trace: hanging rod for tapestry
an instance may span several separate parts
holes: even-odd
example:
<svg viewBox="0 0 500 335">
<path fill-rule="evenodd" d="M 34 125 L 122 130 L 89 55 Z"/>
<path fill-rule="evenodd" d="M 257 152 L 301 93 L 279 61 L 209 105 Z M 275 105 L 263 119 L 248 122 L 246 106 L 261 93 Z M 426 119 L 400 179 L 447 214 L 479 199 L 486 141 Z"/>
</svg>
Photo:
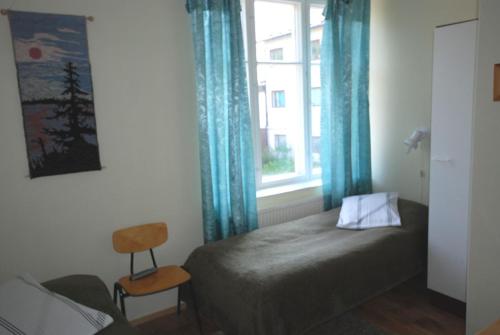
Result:
<svg viewBox="0 0 500 335">
<path fill-rule="evenodd" d="M 6 9 L 0 9 L 0 14 L 4 16 L 7 16 L 8 15 L 8 11 L 10 10 Z M 94 17 L 92 16 L 87 16 L 86 18 L 89 22 L 93 22 L 94 21 Z"/>
</svg>

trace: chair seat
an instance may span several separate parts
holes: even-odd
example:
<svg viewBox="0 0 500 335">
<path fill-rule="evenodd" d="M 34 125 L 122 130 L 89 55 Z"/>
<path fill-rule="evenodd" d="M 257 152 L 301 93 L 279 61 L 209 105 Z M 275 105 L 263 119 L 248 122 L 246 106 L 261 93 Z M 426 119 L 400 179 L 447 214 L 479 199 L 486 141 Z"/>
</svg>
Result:
<svg viewBox="0 0 500 335">
<path fill-rule="evenodd" d="M 180 267 L 175 265 L 159 267 L 155 273 L 140 279 L 135 280 L 133 281 L 129 279 L 129 276 L 125 276 L 119 279 L 119 283 L 126 292 L 131 296 L 140 296 L 147 295 L 171 289 L 187 282 L 191 279 L 191 275 Z"/>
</svg>

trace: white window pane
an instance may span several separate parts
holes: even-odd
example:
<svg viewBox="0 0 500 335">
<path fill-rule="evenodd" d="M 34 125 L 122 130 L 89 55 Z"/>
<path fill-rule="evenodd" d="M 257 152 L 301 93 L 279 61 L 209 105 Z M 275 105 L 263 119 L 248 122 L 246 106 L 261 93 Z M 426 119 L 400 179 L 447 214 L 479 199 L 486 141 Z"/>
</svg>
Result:
<svg viewBox="0 0 500 335">
<path fill-rule="evenodd" d="M 304 175 L 305 165 L 303 95 L 302 65 L 288 64 L 259 64 L 257 69 L 259 92 L 259 108 L 260 134 L 262 158 L 262 182 L 265 183 Z"/>
<path fill-rule="evenodd" d="M 300 6 L 296 3 L 289 3 L 257 0 L 255 3 L 255 21 L 256 49 L 257 61 L 263 62 L 272 61 L 277 61 L 296 62 L 300 60 L 300 26 L 297 24 L 300 11 Z"/>
</svg>

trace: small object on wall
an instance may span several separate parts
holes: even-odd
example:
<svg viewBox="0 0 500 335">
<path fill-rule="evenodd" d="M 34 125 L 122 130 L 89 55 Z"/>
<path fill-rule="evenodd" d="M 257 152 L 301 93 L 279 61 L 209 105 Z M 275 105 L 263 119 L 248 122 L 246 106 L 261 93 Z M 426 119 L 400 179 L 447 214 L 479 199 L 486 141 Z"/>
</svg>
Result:
<svg viewBox="0 0 500 335">
<path fill-rule="evenodd" d="M 9 18 L 19 85 L 30 174 L 30 178 L 101 169 L 97 137 L 91 70 L 89 59 L 86 25 L 87 18 L 83 16 L 48 14 L 14 11 L 8 10 L 7 14 Z"/>
<path fill-rule="evenodd" d="M 417 128 L 412 134 L 411 136 L 404 141 L 404 144 L 408 146 L 408 150 L 407 153 L 411 153 L 411 150 L 417 149 L 419 142 L 420 142 L 426 137 L 430 134 L 430 130 L 427 128 Z"/>
<path fill-rule="evenodd" d="M 494 97 L 494 101 L 500 101 L 500 64 L 495 64 L 494 67 L 494 93 L 493 91 Z"/>
</svg>

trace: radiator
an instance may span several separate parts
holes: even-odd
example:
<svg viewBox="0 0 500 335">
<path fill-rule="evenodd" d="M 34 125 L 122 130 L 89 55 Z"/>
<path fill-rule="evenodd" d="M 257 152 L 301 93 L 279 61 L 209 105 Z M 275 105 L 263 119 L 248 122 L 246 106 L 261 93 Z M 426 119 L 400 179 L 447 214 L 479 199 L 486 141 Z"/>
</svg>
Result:
<svg viewBox="0 0 500 335">
<path fill-rule="evenodd" d="M 265 209 L 259 211 L 259 226 L 263 227 L 282 223 L 302 218 L 311 215 L 319 213 L 323 210 L 323 197 L 316 197 L 306 201 L 296 202 L 281 206 Z"/>
</svg>

